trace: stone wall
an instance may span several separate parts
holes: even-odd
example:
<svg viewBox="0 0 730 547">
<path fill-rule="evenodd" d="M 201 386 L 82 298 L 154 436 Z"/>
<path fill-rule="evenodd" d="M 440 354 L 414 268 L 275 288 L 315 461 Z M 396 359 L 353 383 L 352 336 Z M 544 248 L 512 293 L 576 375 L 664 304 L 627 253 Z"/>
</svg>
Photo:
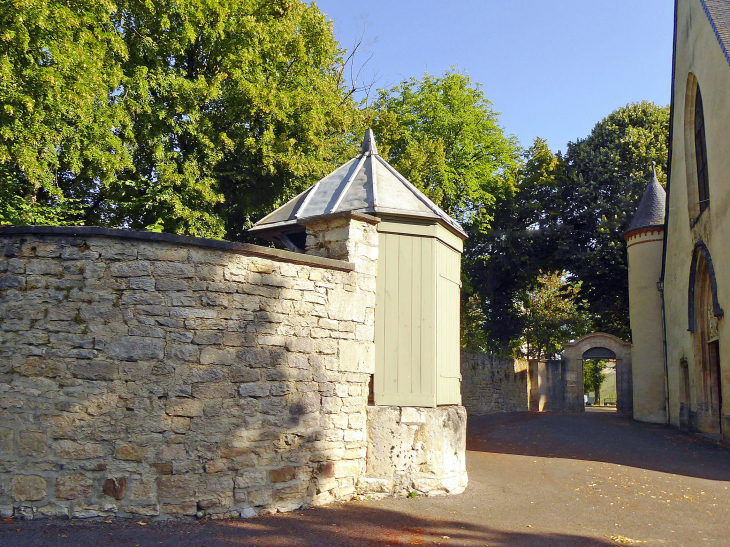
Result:
<svg viewBox="0 0 730 547">
<path fill-rule="evenodd" d="M 363 240 L 348 244 L 343 262 L 252 246 L 157 234 L 89 228 L 0 228 L 0 513 L 4 516 L 178 516 L 182 515 L 243 516 L 353 498 L 366 461 L 366 407 L 371 374 L 377 237 L 371 224 L 350 222 Z"/>
<path fill-rule="evenodd" d="M 463 406 L 452 405 L 432 408 L 373 406 L 367 408 L 367 458 L 365 474 L 359 481 L 364 490 L 375 496 L 394 495 L 406 496 L 414 492 L 430 496 L 444 494 L 457 494 L 463 492 L 468 482 L 465 457 L 467 412 Z"/>
<path fill-rule="evenodd" d="M 544 360 L 530 359 L 529 363 L 528 376 L 528 406 L 530 411 L 541 412 L 562 412 L 569 409 L 568 400 L 566 395 L 567 381 L 567 362 L 563 360 Z"/>
<path fill-rule="evenodd" d="M 528 365 L 527 361 L 485 354 L 461 351 L 461 372 L 462 378 L 461 387 L 462 403 L 469 414 L 478 415 L 501 412 L 515 412 L 528 410 L 528 384 L 527 373 Z"/>
</svg>

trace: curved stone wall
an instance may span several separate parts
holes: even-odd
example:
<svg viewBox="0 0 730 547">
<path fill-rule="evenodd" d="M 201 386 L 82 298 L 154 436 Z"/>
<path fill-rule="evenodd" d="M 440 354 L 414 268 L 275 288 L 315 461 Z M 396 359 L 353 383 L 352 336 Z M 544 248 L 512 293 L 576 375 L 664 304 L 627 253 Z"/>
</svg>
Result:
<svg viewBox="0 0 730 547">
<path fill-rule="evenodd" d="M 359 265 L 252 246 L 158 234 L 91 228 L 5 228 L 0 228 L 0 512 L 4 516 L 173 516 L 182 515 L 245 516 L 353 497 L 366 461 L 365 414 L 372 363 L 375 260 L 358 258 Z"/>
</svg>

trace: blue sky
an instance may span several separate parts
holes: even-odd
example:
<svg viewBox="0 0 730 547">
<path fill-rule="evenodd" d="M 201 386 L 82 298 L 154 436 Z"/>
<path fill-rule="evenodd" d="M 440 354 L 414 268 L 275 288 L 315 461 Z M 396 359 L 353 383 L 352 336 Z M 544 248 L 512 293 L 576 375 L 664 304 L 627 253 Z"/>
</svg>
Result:
<svg viewBox="0 0 730 547">
<path fill-rule="evenodd" d="M 596 123 L 617 108 L 631 102 L 649 100 L 661 105 L 669 104 L 670 93 L 673 17 L 673 2 L 669 0 L 444 0 L 318 0 L 317 5 L 333 21 L 335 33 L 342 46 L 350 49 L 362 24 L 362 16 L 367 16 L 366 41 L 376 40 L 369 50 L 373 57 L 365 67 L 365 75 L 371 78 L 377 70 L 376 87 L 387 87 L 413 76 L 420 78 L 426 72 L 438 75 L 453 66 L 469 73 L 473 80 L 482 84 L 485 95 L 502 114 L 499 120 L 507 133 L 516 135 L 523 146 L 529 146 L 535 137 L 545 137 L 553 151 L 565 150 L 567 142 L 586 137 Z"/>
</svg>

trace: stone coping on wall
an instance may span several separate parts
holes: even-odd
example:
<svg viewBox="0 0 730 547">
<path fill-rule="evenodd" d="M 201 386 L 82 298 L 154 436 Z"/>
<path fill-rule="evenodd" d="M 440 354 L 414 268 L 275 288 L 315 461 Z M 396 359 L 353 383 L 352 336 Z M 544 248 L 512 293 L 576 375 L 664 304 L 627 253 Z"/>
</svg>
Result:
<svg viewBox="0 0 730 547">
<path fill-rule="evenodd" d="M 5 235 L 65 236 L 74 237 L 89 237 L 96 236 L 143 241 L 150 241 L 190 246 L 209 249 L 214 249 L 244 255 L 266 258 L 278 261 L 320 267 L 342 271 L 354 271 L 355 265 L 350 262 L 297 253 L 251 244 L 186 236 L 174 234 L 122 229 L 82 226 L 0 226 L 0 236 Z"/>
<path fill-rule="evenodd" d="M 376 225 L 381 222 L 380 218 L 370 214 L 353 211 L 339 211 L 341 212 L 329 213 L 309 217 L 305 219 L 294 219 L 276 222 L 257 225 L 249 229 L 249 232 L 265 238 L 281 233 L 282 229 L 290 228 L 293 226 L 306 226 L 313 223 L 325 220 L 332 220 L 340 218 L 347 218 L 362 221 L 371 224 Z"/>
</svg>

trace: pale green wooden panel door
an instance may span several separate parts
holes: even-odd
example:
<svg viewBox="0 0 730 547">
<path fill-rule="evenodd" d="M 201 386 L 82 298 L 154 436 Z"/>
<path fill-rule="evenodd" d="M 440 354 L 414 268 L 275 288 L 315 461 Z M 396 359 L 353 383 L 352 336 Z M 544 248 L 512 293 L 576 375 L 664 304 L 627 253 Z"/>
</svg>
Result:
<svg viewBox="0 0 730 547">
<path fill-rule="evenodd" d="M 379 233 L 379 255 L 377 279 L 375 333 L 376 364 L 374 381 L 375 403 L 379 405 L 418 406 L 435 406 L 436 346 L 435 338 L 436 292 L 435 240 L 431 238 L 389 233 Z"/>
</svg>

